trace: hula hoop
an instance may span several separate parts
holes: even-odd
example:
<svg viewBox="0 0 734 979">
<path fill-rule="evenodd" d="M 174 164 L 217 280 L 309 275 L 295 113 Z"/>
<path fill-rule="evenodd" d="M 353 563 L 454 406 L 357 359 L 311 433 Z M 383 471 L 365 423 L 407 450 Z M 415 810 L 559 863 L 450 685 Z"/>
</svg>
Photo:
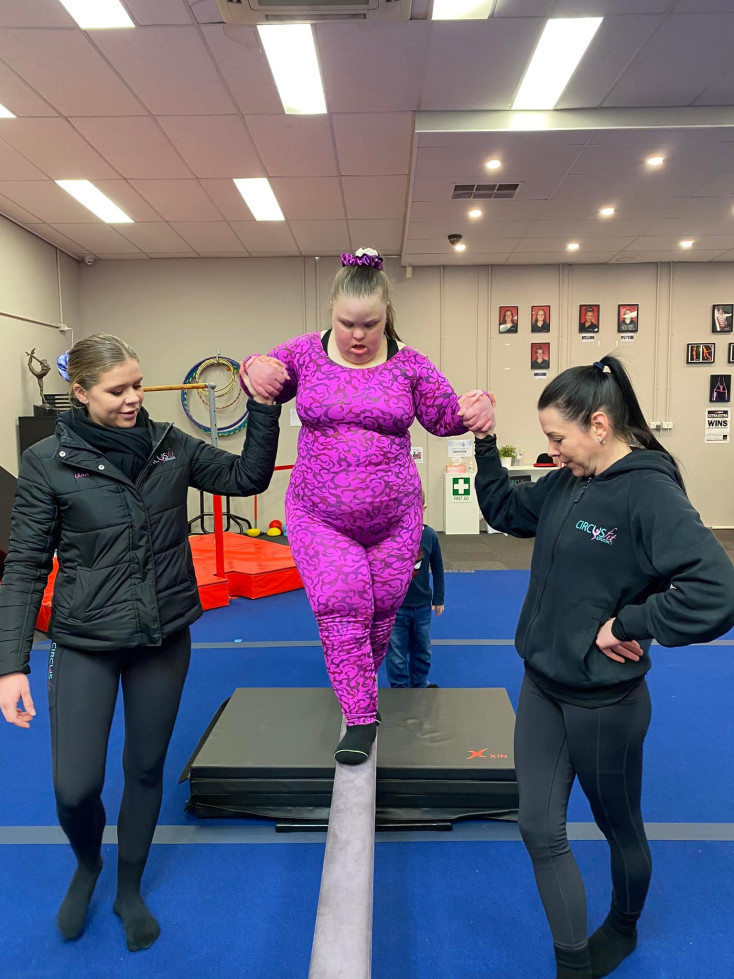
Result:
<svg viewBox="0 0 734 979">
<path fill-rule="evenodd" d="M 223 362 L 235 372 L 239 374 L 239 364 L 231 358 L 219 355 L 219 357 L 207 358 L 200 361 L 191 368 L 184 379 L 183 384 L 198 383 L 200 373 L 207 367 L 216 364 L 217 360 Z M 246 411 L 235 421 L 221 427 L 217 426 L 218 436 L 225 437 L 234 435 L 246 428 L 248 417 L 248 411 Z M 181 392 L 181 405 L 187 417 L 194 426 L 205 433 L 210 434 L 211 430 L 210 426 L 201 423 L 194 418 L 189 408 L 189 391 L 185 390 Z"/>
</svg>

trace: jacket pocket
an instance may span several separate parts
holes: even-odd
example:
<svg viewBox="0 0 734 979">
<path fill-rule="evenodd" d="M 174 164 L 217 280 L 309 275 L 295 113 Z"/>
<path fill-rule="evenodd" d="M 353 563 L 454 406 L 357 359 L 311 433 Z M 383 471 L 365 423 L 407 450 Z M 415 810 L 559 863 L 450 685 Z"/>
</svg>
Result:
<svg viewBox="0 0 734 979">
<path fill-rule="evenodd" d="M 89 569 L 80 567 L 76 569 L 76 575 L 71 603 L 69 607 L 69 618 L 78 621 L 82 619 L 85 611 L 91 573 Z"/>
</svg>

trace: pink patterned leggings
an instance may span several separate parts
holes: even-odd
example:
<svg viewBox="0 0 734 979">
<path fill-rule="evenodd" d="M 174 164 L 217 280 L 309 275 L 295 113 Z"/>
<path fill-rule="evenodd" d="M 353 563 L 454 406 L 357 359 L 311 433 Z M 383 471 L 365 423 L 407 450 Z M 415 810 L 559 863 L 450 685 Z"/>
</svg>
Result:
<svg viewBox="0 0 734 979">
<path fill-rule="evenodd" d="M 385 656 L 396 613 L 407 593 L 420 543 L 422 528 L 422 512 L 420 500 L 394 521 L 387 535 L 372 543 L 367 518 L 362 533 L 347 536 L 294 502 L 286 500 L 286 518 L 291 548 L 319 629 L 328 675 L 348 725 L 367 724 L 375 720 L 377 705 L 377 671 Z M 368 541 L 360 544 L 357 535 Z"/>
</svg>

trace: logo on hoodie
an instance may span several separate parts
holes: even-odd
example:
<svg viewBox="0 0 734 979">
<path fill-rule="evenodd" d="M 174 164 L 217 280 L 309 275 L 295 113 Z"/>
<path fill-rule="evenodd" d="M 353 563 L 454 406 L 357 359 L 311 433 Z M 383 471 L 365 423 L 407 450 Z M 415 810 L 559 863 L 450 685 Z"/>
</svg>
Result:
<svg viewBox="0 0 734 979">
<path fill-rule="evenodd" d="M 164 462 L 173 461 L 176 459 L 174 452 L 172 450 L 168 450 L 161 453 L 153 459 L 152 464 L 153 465 Z"/>
<path fill-rule="evenodd" d="M 590 535 L 593 541 L 608 545 L 612 545 L 617 535 L 617 528 L 607 529 L 580 519 L 575 525 L 576 529 L 580 530 Z"/>
</svg>

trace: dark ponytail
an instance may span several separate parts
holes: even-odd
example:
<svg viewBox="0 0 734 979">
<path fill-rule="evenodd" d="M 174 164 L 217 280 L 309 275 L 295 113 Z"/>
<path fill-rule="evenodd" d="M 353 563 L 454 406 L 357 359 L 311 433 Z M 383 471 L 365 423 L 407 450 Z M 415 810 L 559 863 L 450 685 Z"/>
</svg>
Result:
<svg viewBox="0 0 734 979">
<path fill-rule="evenodd" d="M 601 409 L 609 418 L 615 435 L 633 447 L 662 452 L 678 467 L 675 460 L 655 436 L 646 421 L 626 369 L 616 357 L 607 356 L 592 365 L 568 368 L 551 381 L 542 392 L 538 404 L 538 410 L 554 407 L 567 420 L 583 428 L 589 428 L 593 414 Z"/>
</svg>

